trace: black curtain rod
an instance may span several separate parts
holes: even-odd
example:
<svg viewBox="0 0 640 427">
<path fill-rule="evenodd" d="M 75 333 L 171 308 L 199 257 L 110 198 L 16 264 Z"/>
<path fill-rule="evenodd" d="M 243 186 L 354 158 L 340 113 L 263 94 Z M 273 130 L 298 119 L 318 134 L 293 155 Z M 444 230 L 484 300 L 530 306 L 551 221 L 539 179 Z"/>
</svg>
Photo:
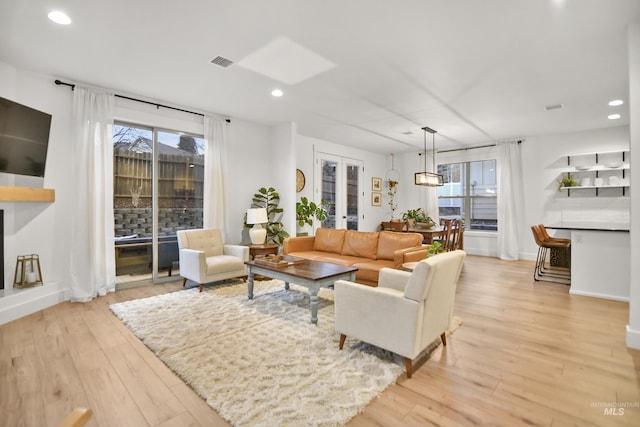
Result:
<svg viewBox="0 0 640 427">
<path fill-rule="evenodd" d="M 206 116 L 202 113 L 195 112 L 188 110 L 156 103 L 126 96 L 117 94 L 114 94 L 114 96 L 120 98 L 142 103 L 154 106 L 159 109 L 160 107 L 173 110 L 187 113 L 203 117 Z M 67 83 L 57 79 L 53 82 L 57 85 L 63 85 L 71 87 L 72 92 L 75 88 L 76 84 Z M 228 123 L 232 122 L 228 118 L 224 120 Z"/>
<path fill-rule="evenodd" d="M 444 153 L 460 151 L 465 151 L 475 149 L 485 148 L 492 147 L 496 146 L 496 144 L 488 144 L 486 145 L 479 146 L 460 148 L 458 149 L 442 150 L 437 151 L 437 153 Z"/>
<path fill-rule="evenodd" d="M 483 148 L 494 147 L 496 146 L 495 142 L 494 144 L 488 144 L 486 145 L 469 147 L 456 149 L 444 150 L 437 151 L 437 153 L 444 153 L 460 151 L 465 151 L 470 150 Z M 520 144 L 522 143 L 522 140 L 518 140 L 517 143 Z"/>
</svg>

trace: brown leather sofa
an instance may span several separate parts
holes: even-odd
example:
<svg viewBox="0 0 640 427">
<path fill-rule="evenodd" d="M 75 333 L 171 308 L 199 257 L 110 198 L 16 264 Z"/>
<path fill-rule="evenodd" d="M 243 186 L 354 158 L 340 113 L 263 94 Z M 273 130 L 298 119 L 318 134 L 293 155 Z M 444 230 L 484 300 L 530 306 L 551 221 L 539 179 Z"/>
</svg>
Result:
<svg viewBox="0 0 640 427">
<path fill-rule="evenodd" d="M 387 231 L 373 232 L 364 232 L 340 229 L 318 228 L 315 236 L 293 237 L 285 239 L 283 246 L 283 254 L 311 260 L 321 261 L 358 268 L 355 282 L 376 287 L 378 283 L 379 270 L 384 267 L 401 269 L 403 263 L 422 260 L 427 256 L 428 250 L 422 246 L 423 235 L 416 233 L 403 233 Z"/>
</svg>

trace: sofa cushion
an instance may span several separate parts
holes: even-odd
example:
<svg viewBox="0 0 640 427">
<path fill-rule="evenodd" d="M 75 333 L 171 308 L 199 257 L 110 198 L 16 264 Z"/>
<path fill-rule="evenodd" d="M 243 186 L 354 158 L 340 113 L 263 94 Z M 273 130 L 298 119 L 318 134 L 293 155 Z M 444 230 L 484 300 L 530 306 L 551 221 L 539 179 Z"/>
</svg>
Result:
<svg viewBox="0 0 640 427">
<path fill-rule="evenodd" d="M 327 253 L 326 252 L 316 251 L 301 251 L 297 252 L 289 252 L 284 254 L 290 256 L 294 257 L 303 258 L 309 260 L 317 260 L 322 257 L 327 255 Z"/>
<path fill-rule="evenodd" d="M 405 233 L 385 231 L 379 232 L 377 255 L 377 259 L 393 260 L 395 251 L 400 249 L 421 246 L 423 237 L 420 233 Z"/>
<path fill-rule="evenodd" d="M 363 260 L 353 264 L 351 266 L 359 269 L 356 273 L 356 281 L 364 281 L 376 283 L 378 282 L 379 274 L 379 270 L 384 267 L 391 268 L 395 267 L 393 261 L 387 260 L 377 260 L 375 261 Z"/>
<path fill-rule="evenodd" d="M 314 251 L 320 251 L 341 254 L 344 241 L 345 231 L 344 229 L 337 229 L 320 228 L 316 230 L 313 248 Z"/>
<path fill-rule="evenodd" d="M 314 260 L 325 262 L 346 266 L 350 266 L 356 263 L 361 262 L 367 260 L 366 258 L 357 257 L 341 255 L 339 254 L 325 253 L 325 255 L 317 258 Z"/>
<path fill-rule="evenodd" d="M 348 230 L 345 234 L 344 242 L 342 250 L 343 255 L 367 258 L 375 260 L 377 255 L 378 238 L 379 232 L 363 232 Z"/>
</svg>

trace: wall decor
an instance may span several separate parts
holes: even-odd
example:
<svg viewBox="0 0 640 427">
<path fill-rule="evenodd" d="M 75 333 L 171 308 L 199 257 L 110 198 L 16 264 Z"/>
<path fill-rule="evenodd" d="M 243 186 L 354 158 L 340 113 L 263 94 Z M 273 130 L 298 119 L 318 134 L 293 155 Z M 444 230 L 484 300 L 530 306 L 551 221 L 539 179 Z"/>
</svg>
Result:
<svg viewBox="0 0 640 427">
<path fill-rule="evenodd" d="M 296 169 L 296 192 L 300 192 L 305 187 L 306 181 L 304 173 L 299 169 Z"/>
<path fill-rule="evenodd" d="M 381 191 L 382 187 L 382 179 L 379 177 L 372 177 L 372 191 L 377 192 Z"/>
<path fill-rule="evenodd" d="M 382 198 L 382 193 L 380 192 L 372 192 L 371 197 L 371 205 L 374 206 L 381 206 Z"/>
</svg>

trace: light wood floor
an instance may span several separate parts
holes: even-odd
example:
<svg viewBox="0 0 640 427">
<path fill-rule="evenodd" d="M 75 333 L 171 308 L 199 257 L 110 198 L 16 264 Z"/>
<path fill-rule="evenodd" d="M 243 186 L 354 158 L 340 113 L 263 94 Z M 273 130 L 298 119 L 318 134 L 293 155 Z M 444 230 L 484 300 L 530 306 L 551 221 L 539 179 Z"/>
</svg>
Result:
<svg viewBox="0 0 640 427">
<path fill-rule="evenodd" d="M 628 304 L 624 303 L 569 295 L 566 285 L 532 281 L 533 262 L 524 261 L 510 262 L 492 258 L 468 256 L 458 288 L 454 312 L 465 322 L 448 340 L 447 348 L 440 347 L 422 366 L 416 366 L 411 381 L 403 376 L 350 422 L 348 426 L 502 425 L 583 426 L 640 426 L 640 352 L 625 347 L 625 328 L 628 321 Z M 148 350 L 109 310 L 109 304 L 182 289 L 180 282 L 122 290 L 85 304 L 63 303 L 0 327 L 0 426 L 53 426 L 76 406 L 88 406 L 95 412 L 88 426 L 224 426 L 228 424 Z M 626 406 L 622 415 L 605 415 L 605 406 L 610 409 L 613 403 Z"/>
</svg>

